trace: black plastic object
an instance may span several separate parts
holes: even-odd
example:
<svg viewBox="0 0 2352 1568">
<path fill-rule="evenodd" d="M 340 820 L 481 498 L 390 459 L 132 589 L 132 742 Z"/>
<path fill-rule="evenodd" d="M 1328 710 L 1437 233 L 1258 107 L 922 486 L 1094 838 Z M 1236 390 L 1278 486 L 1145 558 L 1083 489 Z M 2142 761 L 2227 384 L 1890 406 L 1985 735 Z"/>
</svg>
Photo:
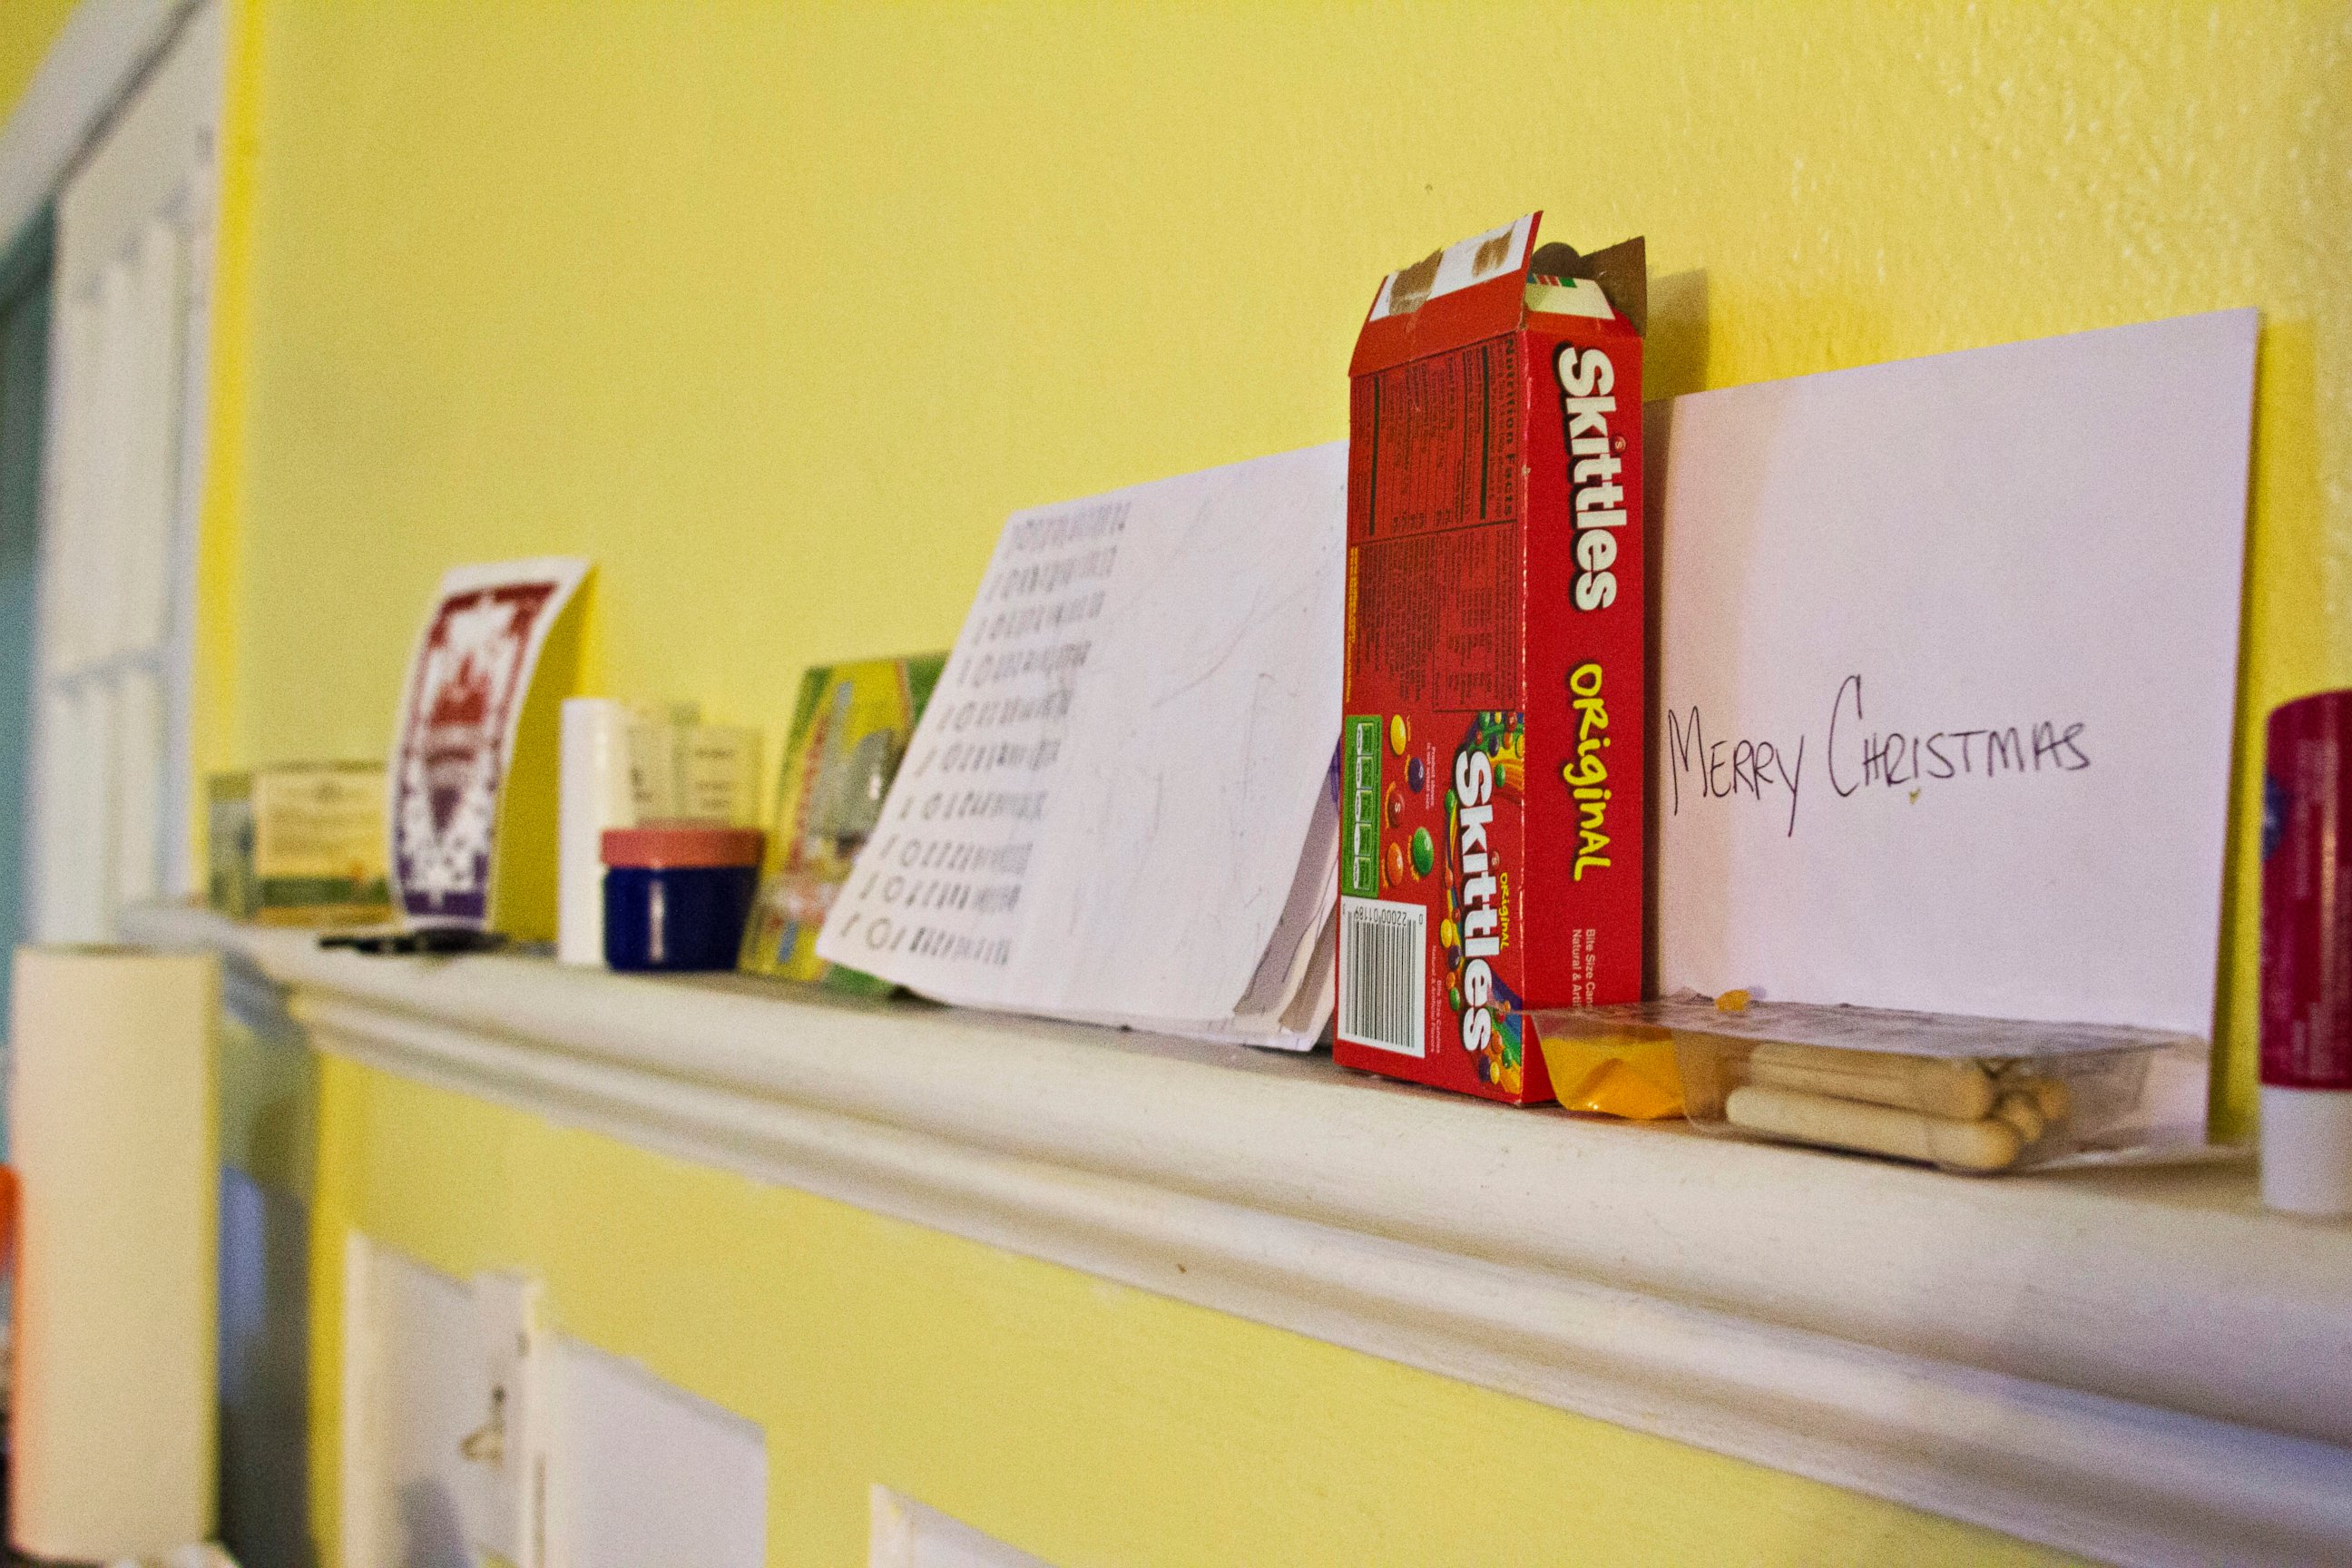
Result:
<svg viewBox="0 0 2352 1568">
<path fill-rule="evenodd" d="M 318 939 L 321 949 L 347 949 L 366 955 L 449 955 L 492 952 L 507 945 L 505 934 L 470 927 L 450 926 L 427 926 L 395 931 L 327 934 Z"/>
</svg>

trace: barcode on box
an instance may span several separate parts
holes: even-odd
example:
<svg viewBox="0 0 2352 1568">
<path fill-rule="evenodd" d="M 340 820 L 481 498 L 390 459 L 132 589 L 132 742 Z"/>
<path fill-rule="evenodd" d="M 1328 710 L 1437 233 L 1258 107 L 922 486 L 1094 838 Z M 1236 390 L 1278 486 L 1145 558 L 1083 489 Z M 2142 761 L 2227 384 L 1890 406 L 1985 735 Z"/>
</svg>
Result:
<svg viewBox="0 0 2352 1568">
<path fill-rule="evenodd" d="M 1425 1056 L 1425 911 L 1419 905 L 1349 897 L 1343 898 L 1339 950 L 1339 1036 L 1349 1041 L 1417 1058 Z"/>
</svg>

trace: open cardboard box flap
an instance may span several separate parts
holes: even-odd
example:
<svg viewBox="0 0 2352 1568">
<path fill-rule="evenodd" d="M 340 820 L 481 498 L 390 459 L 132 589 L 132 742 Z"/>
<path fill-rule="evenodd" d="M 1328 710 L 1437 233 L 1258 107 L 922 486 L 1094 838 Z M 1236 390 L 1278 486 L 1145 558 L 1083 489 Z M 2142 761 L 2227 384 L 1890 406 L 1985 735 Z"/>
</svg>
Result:
<svg viewBox="0 0 2352 1568">
<path fill-rule="evenodd" d="M 1613 309 L 1639 334 L 1646 326 L 1645 242 L 1638 237 L 1585 257 L 1563 244 L 1536 246 L 1542 216 L 1539 210 L 1496 230 L 1466 238 L 1382 279 L 1349 368 L 1355 377 L 1496 336 L 1522 325 L 1528 312 L 1526 286 L 1529 275 L 1592 279 Z"/>
</svg>

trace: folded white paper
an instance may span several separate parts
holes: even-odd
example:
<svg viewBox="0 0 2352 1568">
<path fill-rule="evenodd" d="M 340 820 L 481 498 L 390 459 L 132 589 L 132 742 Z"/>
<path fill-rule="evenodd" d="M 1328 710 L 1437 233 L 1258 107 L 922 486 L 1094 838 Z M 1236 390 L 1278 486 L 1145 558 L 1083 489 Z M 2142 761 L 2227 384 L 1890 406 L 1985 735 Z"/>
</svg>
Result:
<svg viewBox="0 0 2352 1568">
<path fill-rule="evenodd" d="M 1347 458 L 1339 442 L 1013 515 L 869 840 L 819 937 L 819 953 L 945 1001 L 1301 1047 L 1314 1041 L 1329 1012 L 1329 963 L 1314 960 L 1337 900 L 1331 775 L 1339 707 Z"/>
</svg>

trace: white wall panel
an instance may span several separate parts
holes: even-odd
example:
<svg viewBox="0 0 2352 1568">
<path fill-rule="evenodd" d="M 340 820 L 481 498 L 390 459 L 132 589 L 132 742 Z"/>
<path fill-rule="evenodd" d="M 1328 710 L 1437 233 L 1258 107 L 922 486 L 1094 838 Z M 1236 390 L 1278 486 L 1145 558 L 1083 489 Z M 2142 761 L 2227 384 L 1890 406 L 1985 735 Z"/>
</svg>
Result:
<svg viewBox="0 0 2352 1568">
<path fill-rule="evenodd" d="M 765 1561 L 768 1480 L 764 1431 L 757 1425 L 667 1383 L 637 1365 L 566 1339 L 558 1357 L 559 1414 L 551 1463 L 556 1479 L 551 1541 L 560 1568 L 757 1568 Z"/>
<path fill-rule="evenodd" d="M 465 1538 L 462 1501 L 465 1471 L 459 1446 L 482 1422 L 488 1402 L 488 1384 L 476 1349 L 476 1314 L 469 1286 L 355 1236 L 352 1246 L 362 1260 L 346 1277 L 359 1288 L 346 1303 L 345 1370 L 347 1471 L 344 1491 L 345 1568 L 474 1568 Z"/>
<path fill-rule="evenodd" d="M 1006 1544 L 947 1514 L 877 1484 L 871 1489 L 871 1529 L 867 1568 L 1052 1568 L 1041 1559 Z"/>
<path fill-rule="evenodd" d="M 346 1568 L 472 1568 L 468 1531 L 482 1522 L 481 1467 L 463 1457 L 463 1444 L 488 1422 L 493 1405 L 483 1328 L 510 1310 L 511 1279 L 455 1280 L 364 1237 L 353 1237 L 347 1281 L 344 1373 Z M 757 1568 L 766 1561 L 768 1478 L 764 1431 L 757 1425 L 660 1379 L 640 1365 L 572 1340 L 556 1338 L 551 1382 L 554 1420 L 531 1423 L 544 1445 L 548 1525 L 543 1568 Z M 527 1551 L 517 1568 L 542 1568 Z"/>
</svg>

